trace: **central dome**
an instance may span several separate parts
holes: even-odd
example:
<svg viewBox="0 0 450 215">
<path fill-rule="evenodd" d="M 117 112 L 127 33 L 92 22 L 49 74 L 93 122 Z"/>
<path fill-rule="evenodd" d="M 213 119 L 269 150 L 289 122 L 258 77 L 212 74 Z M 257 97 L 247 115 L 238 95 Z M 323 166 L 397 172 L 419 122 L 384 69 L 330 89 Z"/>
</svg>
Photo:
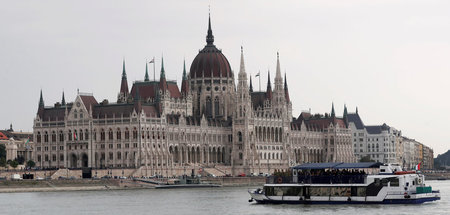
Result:
<svg viewBox="0 0 450 215">
<path fill-rule="evenodd" d="M 206 40 L 207 44 L 199 53 L 195 58 L 192 63 L 190 69 L 190 78 L 192 79 L 205 77 L 209 78 L 218 77 L 216 78 L 223 77 L 233 77 L 230 65 L 227 59 L 218 48 L 214 45 L 214 37 L 212 33 L 211 26 L 211 22 L 209 17 L 208 35 L 207 33 Z"/>
</svg>

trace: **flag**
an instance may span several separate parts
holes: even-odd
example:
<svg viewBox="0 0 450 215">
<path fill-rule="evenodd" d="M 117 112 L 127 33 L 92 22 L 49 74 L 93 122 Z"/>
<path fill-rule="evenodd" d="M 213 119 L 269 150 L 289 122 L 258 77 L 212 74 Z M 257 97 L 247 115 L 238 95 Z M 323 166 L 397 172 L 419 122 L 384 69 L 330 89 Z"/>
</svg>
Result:
<svg viewBox="0 0 450 215">
<path fill-rule="evenodd" d="M 258 72 L 255 76 L 255 77 L 259 77 L 260 76 L 260 72 Z"/>
<path fill-rule="evenodd" d="M 148 63 L 154 63 L 154 61 L 155 63 L 154 58 Z"/>
<path fill-rule="evenodd" d="M 415 166 L 415 170 L 417 171 L 420 170 L 421 162 L 419 164 Z"/>
<path fill-rule="evenodd" d="M 75 140 L 77 140 L 77 136 L 75 131 L 73 134 L 74 141 Z"/>
<path fill-rule="evenodd" d="M 27 138 L 27 140 L 25 144 L 27 145 L 29 142 L 29 138 Z"/>
</svg>

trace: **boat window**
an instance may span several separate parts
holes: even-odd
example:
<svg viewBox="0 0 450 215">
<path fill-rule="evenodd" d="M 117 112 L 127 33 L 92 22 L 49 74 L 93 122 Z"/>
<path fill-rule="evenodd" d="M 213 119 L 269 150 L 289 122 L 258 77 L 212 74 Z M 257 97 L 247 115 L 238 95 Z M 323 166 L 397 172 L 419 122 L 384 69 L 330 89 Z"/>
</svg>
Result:
<svg viewBox="0 0 450 215">
<path fill-rule="evenodd" d="M 330 188 L 328 187 L 310 187 L 310 195 L 313 196 L 329 196 L 330 194 Z"/>
<path fill-rule="evenodd" d="M 267 197 L 268 196 L 273 196 L 274 194 L 274 188 L 272 187 L 264 187 L 264 191 Z"/>
<path fill-rule="evenodd" d="M 351 188 L 349 187 L 332 187 L 331 190 L 331 196 L 350 196 L 351 194 Z"/>
<path fill-rule="evenodd" d="M 389 178 L 390 184 L 390 186 L 394 187 L 398 187 L 399 185 L 399 178 L 395 178 L 397 177 L 393 178 Z"/>
</svg>

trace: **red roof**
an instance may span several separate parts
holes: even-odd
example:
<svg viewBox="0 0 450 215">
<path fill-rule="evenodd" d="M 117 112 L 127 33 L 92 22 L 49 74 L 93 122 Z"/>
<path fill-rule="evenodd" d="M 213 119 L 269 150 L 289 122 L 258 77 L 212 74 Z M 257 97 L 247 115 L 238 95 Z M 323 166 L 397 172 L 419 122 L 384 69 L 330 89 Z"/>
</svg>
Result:
<svg viewBox="0 0 450 215">
<path fill-rule="evenodd" d="M 8 140 L 8 137 L 4 134 L 1 132 L 0 133 L 0 140 Z"/>
<path fill-rule="evenodd" d="M 199 53 L 195 58 L 192 63 L 190 69 L 190 74 L 189 72 L 191 78 L 212 77 L 233 77 L 230 65 L 226 57 L 222 53 L 221 51 L 214 46 L 205 46 L 205 48 L 199 52 Z"/>
<path fill-rule="evenodd" d="M 79 95 L 81 96 L 80 97 L 86 108 L 89 110 L 90 107 L 96 105 L 98 105 L 98 103 L 94 97 L 94 96 Z"/>
</svg>

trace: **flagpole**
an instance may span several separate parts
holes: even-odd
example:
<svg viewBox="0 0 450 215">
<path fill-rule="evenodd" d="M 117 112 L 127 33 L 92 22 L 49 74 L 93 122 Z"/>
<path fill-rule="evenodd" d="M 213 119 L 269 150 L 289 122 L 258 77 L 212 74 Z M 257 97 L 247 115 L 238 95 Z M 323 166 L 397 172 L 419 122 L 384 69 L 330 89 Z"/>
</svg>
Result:
<svg viewBox="0 0 450 215">
<path fill-rule="evenodd" d="M 260 70 L 258 74 L 259 74 L 259 92 L 261 92 L 261 77 Z"/>
<path fill-rule="evenodd" d="M 154 82 L 156 82 L 155 73 L 155 57 L 153 57 L 153 67 L 154 73 L 153 71 L 154 77 Z"/>
</svg>

